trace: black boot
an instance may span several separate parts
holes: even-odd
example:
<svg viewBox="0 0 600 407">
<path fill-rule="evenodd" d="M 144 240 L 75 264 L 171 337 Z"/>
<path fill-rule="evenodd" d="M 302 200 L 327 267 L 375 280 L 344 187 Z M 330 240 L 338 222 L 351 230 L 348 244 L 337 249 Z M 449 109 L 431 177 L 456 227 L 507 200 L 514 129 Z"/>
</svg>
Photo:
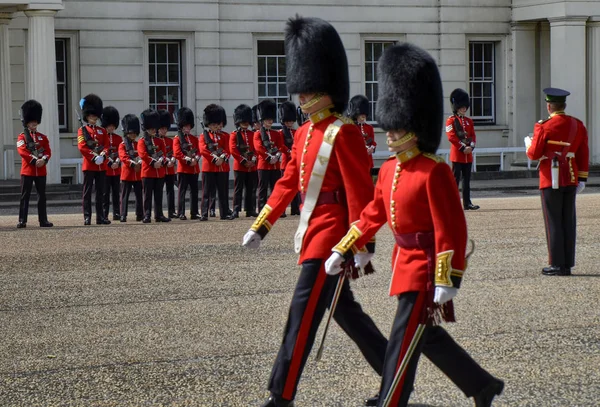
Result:
<svg viewBox="0 0 600 407">
<path fill-rule="evenodd" d="M 563 276 L 570 275 L 570 267 L 569 269 L 563 267 L 555 266 L 550 266 L 542 269 L 542 274 L 548 276 Z M 567 271 L 568 269 L 568 274 L 567 275 Z"/>
<path fill-rule="evenodd" d="M 17 227 L 18 228 L 24 228 L 26 227 L 26 223 L 24 222 L 18 222 Z"/>
<path fill-rule="evenodd" d="M 489 384 L 478 394 L 474 398 L 475 403 L 475 407 L 491 407 L 494 397 L 501 394 L 503 390 L 504 386 L 504 381 L 497 379 L 493 379 L 493 381 Z"/>
<path fill-rule="evenodd" d="M 41 221 L 40 223 L 40 227 L 53 227 L 53 223 L 50 222 L 46 220 L 47 221 Z"/>
<path fill-rule="evenodd" d="M 377 405 L 379 401 L 379 393 L 374 396 L 370 398 L 364 400 L 364 406 L 377 406 Z"/>
<path fill-rule="evenodd" d="M 284 400 L 279 398 L 277 398 L 274 396 L 270 396 L 265 403 L 263 403 L 261 407 L 294 407 L 294 405 L 293 401 Z"/>
</svg>

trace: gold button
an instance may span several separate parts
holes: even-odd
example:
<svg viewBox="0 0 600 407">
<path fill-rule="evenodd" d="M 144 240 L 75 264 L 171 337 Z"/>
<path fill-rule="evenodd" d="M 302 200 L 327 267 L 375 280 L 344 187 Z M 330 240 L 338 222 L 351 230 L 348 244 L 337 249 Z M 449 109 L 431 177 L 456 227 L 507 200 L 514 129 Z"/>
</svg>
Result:
<svg viewBox="0 0 600 407">
<path fill-rule="evenodd" d="M 303 176 L 300 180 L 300 181 L 303 185 L 304 182 L 304 180 Z"/>
<path fill-rule="evenodd" d="M 391 208 L 391 213 L 394 214 L 395 214 L 396 211 L 394 207 Z"/>
<path fill-rule="evenodd" d="M 307 153 L 307 149 L 305 148 L 303 151 L 303 153 L 307 154 L 305 153 Z"/>
<path fill-rule="evenodd" d="M 393 187 L 392 190 L 394 192 L 398 191 L 397 190 L 397 187 Z"/>
<path fill-rule="evenodd" d="M 302 168 L 305 168 L 306 164 L 307 163 L 302 162 L 301 165 Z"/>
<path fill-rule="evenodd" d="M 305 172 L 303 169 L 301 172 L 302 177 L 304 174 L 305 176 Z"/>
<path fill-rule="evenodd" d="M 391 205 L 394 205 L 396 203 L 394 202 L 396 201 L 392 200 L 390 201 Z"/>
</svg>

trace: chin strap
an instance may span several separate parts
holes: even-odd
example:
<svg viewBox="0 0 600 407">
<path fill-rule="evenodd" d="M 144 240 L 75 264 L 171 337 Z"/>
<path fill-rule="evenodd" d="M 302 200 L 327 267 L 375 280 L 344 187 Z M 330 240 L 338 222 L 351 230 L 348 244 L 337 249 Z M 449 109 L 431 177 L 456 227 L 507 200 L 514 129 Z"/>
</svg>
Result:
<svg viewBox="0 0 600 407">
<path fill-rule="evenodd" d="M 325 95 L 325 93 L 316 93 L 313 98 L 306 102 L 300 106 L 303 113 L 309 113 L 305 110 L 309 109 L 322 100 Z"/>
</svg>

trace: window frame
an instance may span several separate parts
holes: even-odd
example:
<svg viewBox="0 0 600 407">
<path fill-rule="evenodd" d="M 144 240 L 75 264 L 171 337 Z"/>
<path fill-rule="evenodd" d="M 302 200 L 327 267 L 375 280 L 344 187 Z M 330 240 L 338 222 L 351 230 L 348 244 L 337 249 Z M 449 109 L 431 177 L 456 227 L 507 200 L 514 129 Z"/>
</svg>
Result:
<svg viewBox="0 0 600 407">
<path fill-rule="evenodd" d="M 471 117 L 475 123 L 482 125 L 495 125 L 497 121 L 497 91 L 496 91 L 498 80 L 497 64 L 498 64 L 497 52 L 498 42 L 491 39 L 469 39 L 467 51 L 467 64 L 468 90 L 471 100 Z M 491 112 L 491 116 L 476 116 L 473 111 L 473 86 L 477 84 L 488 84 L 491 83 Z M 482 67 L 482 75 L 479 79 L 471 75 L 471 70 L 475 71 L 475 64 L 485 64 L 490 62 L 485 59 L 485 45 L 492 45 L 491 60 L 492 69 L 491 76 L 491 80 L 486 79 L 485 71 Z M 482 58 L 479 62 L 471 58 L 472 49 L 476 45 L 483 45 L 482 52 Z M 483 113 L 483 102 L 487 97 L 483 96 L 483 91 L 482 95 L 476 99 L 481 100 L 481 108 Z"/>
<path fill-rule="evenodd" d="M 279 65 L 277 62 L 277 76 L 278 80 L 276 82 L 278 97 L 268 96 L 260 96 L 259 91 L 259 86 L 261 83 L 259 80 L 259 56 L 270 57 L 283 57 L 285 60 L 285 52 L 281 55 L 259 55 L 258 50 L 260 40 L 261 41 L 280 41 L 283 46 L 284 40 L 281 36 L 267 35 L 255 35 L 253 43 L 254 50 L 253 51 L 254 59 L 253 57 L 254 75 L 254 83 L 255 101 L 259 102 L 266 99 L 274 99 L 277 105 L 276 119 L 273 123 L 280 123 L 279 118 L 279 105 L 283 102 L 292 100 L 292 96 L 287 90 L 287 85 L 286 88 L 286 92 L 285 101 L 283 96 L 279 95 L 279 87 L 282 82 L 278 82 L 280 77 L 279 71 Z M 265 83 L 265 91 L 269 83 L 268 79 Z M 267 78 L 270 75 L 266 75 Z M 284 85 L 287 82 L 283 82 Z"/>
<path fill-rule="evenodd" d="M 81 95 L 80 89 L 79 48 L 79 37 L 77 32 L 62 31 L 58 30 L 55 33 L 55 40 L 66 40 L 67 55 L 66 62 L 66 68 L 68 77 L 67 86 L 67 98 L 65 104 L 67 119 L 67 126 L 59 129 L 59 133 L 73 133 L 80 125 L 77 116 L 73 110 L 78 103 Z"/>
</svg>

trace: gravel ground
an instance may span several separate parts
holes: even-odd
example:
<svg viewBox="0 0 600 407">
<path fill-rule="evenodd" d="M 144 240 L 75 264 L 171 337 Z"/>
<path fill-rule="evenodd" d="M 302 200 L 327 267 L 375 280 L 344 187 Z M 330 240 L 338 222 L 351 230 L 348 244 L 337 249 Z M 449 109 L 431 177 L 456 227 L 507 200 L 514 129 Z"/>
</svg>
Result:
<svg viewBox="0 0 600 407">
<path fill-rule="evenodd" d="M 280 220 L 257 253 L 241 249 L 240 241 L 252 220 L 195 222 L 175 220 L 168 224 L 114 223 L 108 226 L 84 227 L 79 208 L 49 208 L 53 229 L 38 229 L 35 208 L 31 211 L 28 229 L 16 230 L 16 209 L 5 209 L 0 216 L 0 336 L 0 406 L 258 406 L 267 397 L 266 382 L 279 345 L 298 269 L 292 243 L 298 217 Z M 445 327 L 486 369 L 507 382 L 504 394 L 496 399 L 495 406 L 597 406 L 600 389 L 600 272 L 598 267 L 600 212 L 600 195 L 592 187 L 578 198 L 578 231 L 577 264 L 572 277 L 544 277 L 539 273 L 547 258 L 539 195 L 536 191 L 482 192 L 473 197 L 482 210 L 467 212 L 469 231 L 477 246 L 456 302 L 458 323 Z M 360 406 L 362 399 L 375 393 L 380 382 L 351 341 L 335 325 L 331 328 L 322 362 L 309 360 L 298 391 L 297 407 Z M 378 233 L 377 274 L 353 283 L 356 296 L 384 333 L 389 332 L 396 302 L 387 296 L 392 236 L 386 227 Z M 411 400 L 412 406 L 472 406 L 472 402 L 423 357 Z"/>
</svg>

